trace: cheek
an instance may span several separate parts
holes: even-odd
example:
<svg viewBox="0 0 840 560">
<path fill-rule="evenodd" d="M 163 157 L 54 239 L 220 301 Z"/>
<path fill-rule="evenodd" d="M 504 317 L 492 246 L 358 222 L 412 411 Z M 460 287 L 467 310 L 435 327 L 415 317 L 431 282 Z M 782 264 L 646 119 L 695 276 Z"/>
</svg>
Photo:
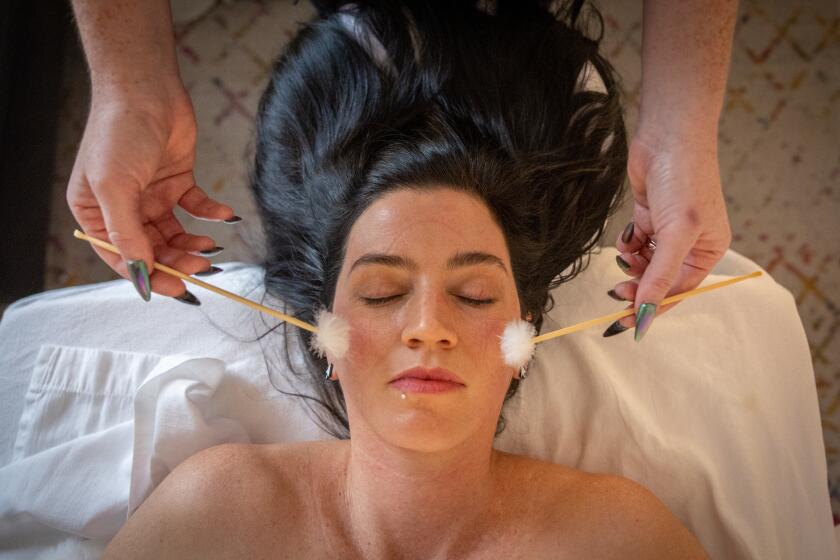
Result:
<svg viewBox="0 0 840 560">
<path fill-rule="evenodd" d="M 345 371 L 375 371 L 377 367 L 383 360 L 388 351 L 391 342 L 389 337 L 393 335 L 393 326 L 386 322 L 352 317 L 347 319 L 350 325 L 350 347 L 348 353 L 342 361 Z"/>
<path fill-rule="evenodd" d="M 506 320 L 495 318 L 487 318 L 476 322 L 467 332 L 461 335 L 467 338 L 461 341 L 467 344 L 474 356 L 484 366 L 501 367 L 503 361 L 501 353 L 500 337 L 504 331 Z"/>
</svg>

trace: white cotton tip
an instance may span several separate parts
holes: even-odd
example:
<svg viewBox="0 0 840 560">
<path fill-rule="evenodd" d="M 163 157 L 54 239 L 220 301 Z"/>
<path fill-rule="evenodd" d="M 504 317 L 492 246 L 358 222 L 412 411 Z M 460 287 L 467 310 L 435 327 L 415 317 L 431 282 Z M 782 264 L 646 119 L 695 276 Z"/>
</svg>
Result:
<svg viewBox="0 0 840 560">
<path fill-rule="evenodd" d="M 500 337 L 502 353 L 506 364 L 516 369 L 518 369 L 525 365 L 531 358 L 534 352 L 535 346 L 531 339 L 536 335 L 536 329 L 530 322 L 520 319 L 518 319 L 507 323 L 502 336 Z"/>
<path fill-rule="evenodd" d="M 323 308 L 316 314 L 316 325 L 318 332 L 312 338 L 310 344 L 311 349 L 320 357 L 325 357 L 328 352 L 331 358 L 336 359 L 342 358 L 346 353 L 349 348 L 350 338 L 350 330 L 349 325 L 345 320 Z"/>
</svg>

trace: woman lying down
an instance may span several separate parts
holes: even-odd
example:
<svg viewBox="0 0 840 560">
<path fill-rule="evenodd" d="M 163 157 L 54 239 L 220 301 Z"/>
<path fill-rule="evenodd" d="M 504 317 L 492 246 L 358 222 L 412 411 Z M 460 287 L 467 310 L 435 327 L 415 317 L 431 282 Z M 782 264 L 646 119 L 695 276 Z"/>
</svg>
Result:
<svg viewBox="0 0 840 560">
<path fill-rule="evenodd" d="M 532 322 L 539 333 L 544 315 L 553 305 L 549 290 L 577 275 L 619 202 L 625 178 L 627 144 L 613 69 L 597 52 L 597 44 L 578 31 L 578 2 L 553 15 L 538 2 L 500 2 L 493 14 L 467 2 L 440 3 L 379 1 L 335 6 L 315 1 L 319 16 L 296 36 L 278 61 L 260 104 L 252 185 L 266 232 L 265 289 L 294 308 L 298 317 L 314 324 L 316 310 L 325 306 L 351 324 L 350 349 L 342 358 L 310 351 L 311 333 L 289 326 L 286 334 L 306 348 L 308 393 L 315 393 L 335 440 L 263 445 L 227 444 L 204 450 L 178 466 L 136 511 L 108 546 L 104 558 L 360 558 L 364 559 L 523 558 L 706 558 L 697 540 L 649 490 L 625 478 L 590 473 L 494 449 L 494 438 L 504 430 L 503 405 L 514 395 L 528 370 L 506 367 L 498 342 L 506 323 L 518 317 Z M 586 87 L 597 70 L 599 88 Z"/>
</svg>

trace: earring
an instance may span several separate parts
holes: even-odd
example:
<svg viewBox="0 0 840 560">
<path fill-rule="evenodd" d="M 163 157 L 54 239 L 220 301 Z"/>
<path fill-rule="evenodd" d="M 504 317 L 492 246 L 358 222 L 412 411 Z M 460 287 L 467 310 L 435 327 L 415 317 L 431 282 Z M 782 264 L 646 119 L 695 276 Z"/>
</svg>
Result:
<svg viewBox="0 0 840 560">
<path fill-rule="evenodd" d="M 520 381 L 524 380 L 527 376 L 527 370 L 526 366 L 523 365 L 520 369 L 519 374 L 519 379 Z"/>
<path fill-rule="evenodd" d="M 329 363 L 324 373 L 324 381 L 333 380 L 334 365 L 333 363 Z"/>
</svg>

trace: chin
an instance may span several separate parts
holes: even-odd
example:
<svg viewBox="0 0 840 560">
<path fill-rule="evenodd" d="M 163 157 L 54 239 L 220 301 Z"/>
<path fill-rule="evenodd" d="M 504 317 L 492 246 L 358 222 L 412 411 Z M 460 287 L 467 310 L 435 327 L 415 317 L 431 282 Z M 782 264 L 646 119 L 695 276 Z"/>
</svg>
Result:
<svg viewBox="0 0 840 560">
<path fill-rule="evenodd" d="M 448 450 L 459 445 L 468 436 L 466 432 L 467 427 L 461 418 L 454 416 L 449 418 L 423 410 L 410 410 L 399 414 L 396 418 L 383 422 L 385 424 L 379 432 L 381 438 L 398 447 L 419 452 L 430 453 Z"/>
</svg>

